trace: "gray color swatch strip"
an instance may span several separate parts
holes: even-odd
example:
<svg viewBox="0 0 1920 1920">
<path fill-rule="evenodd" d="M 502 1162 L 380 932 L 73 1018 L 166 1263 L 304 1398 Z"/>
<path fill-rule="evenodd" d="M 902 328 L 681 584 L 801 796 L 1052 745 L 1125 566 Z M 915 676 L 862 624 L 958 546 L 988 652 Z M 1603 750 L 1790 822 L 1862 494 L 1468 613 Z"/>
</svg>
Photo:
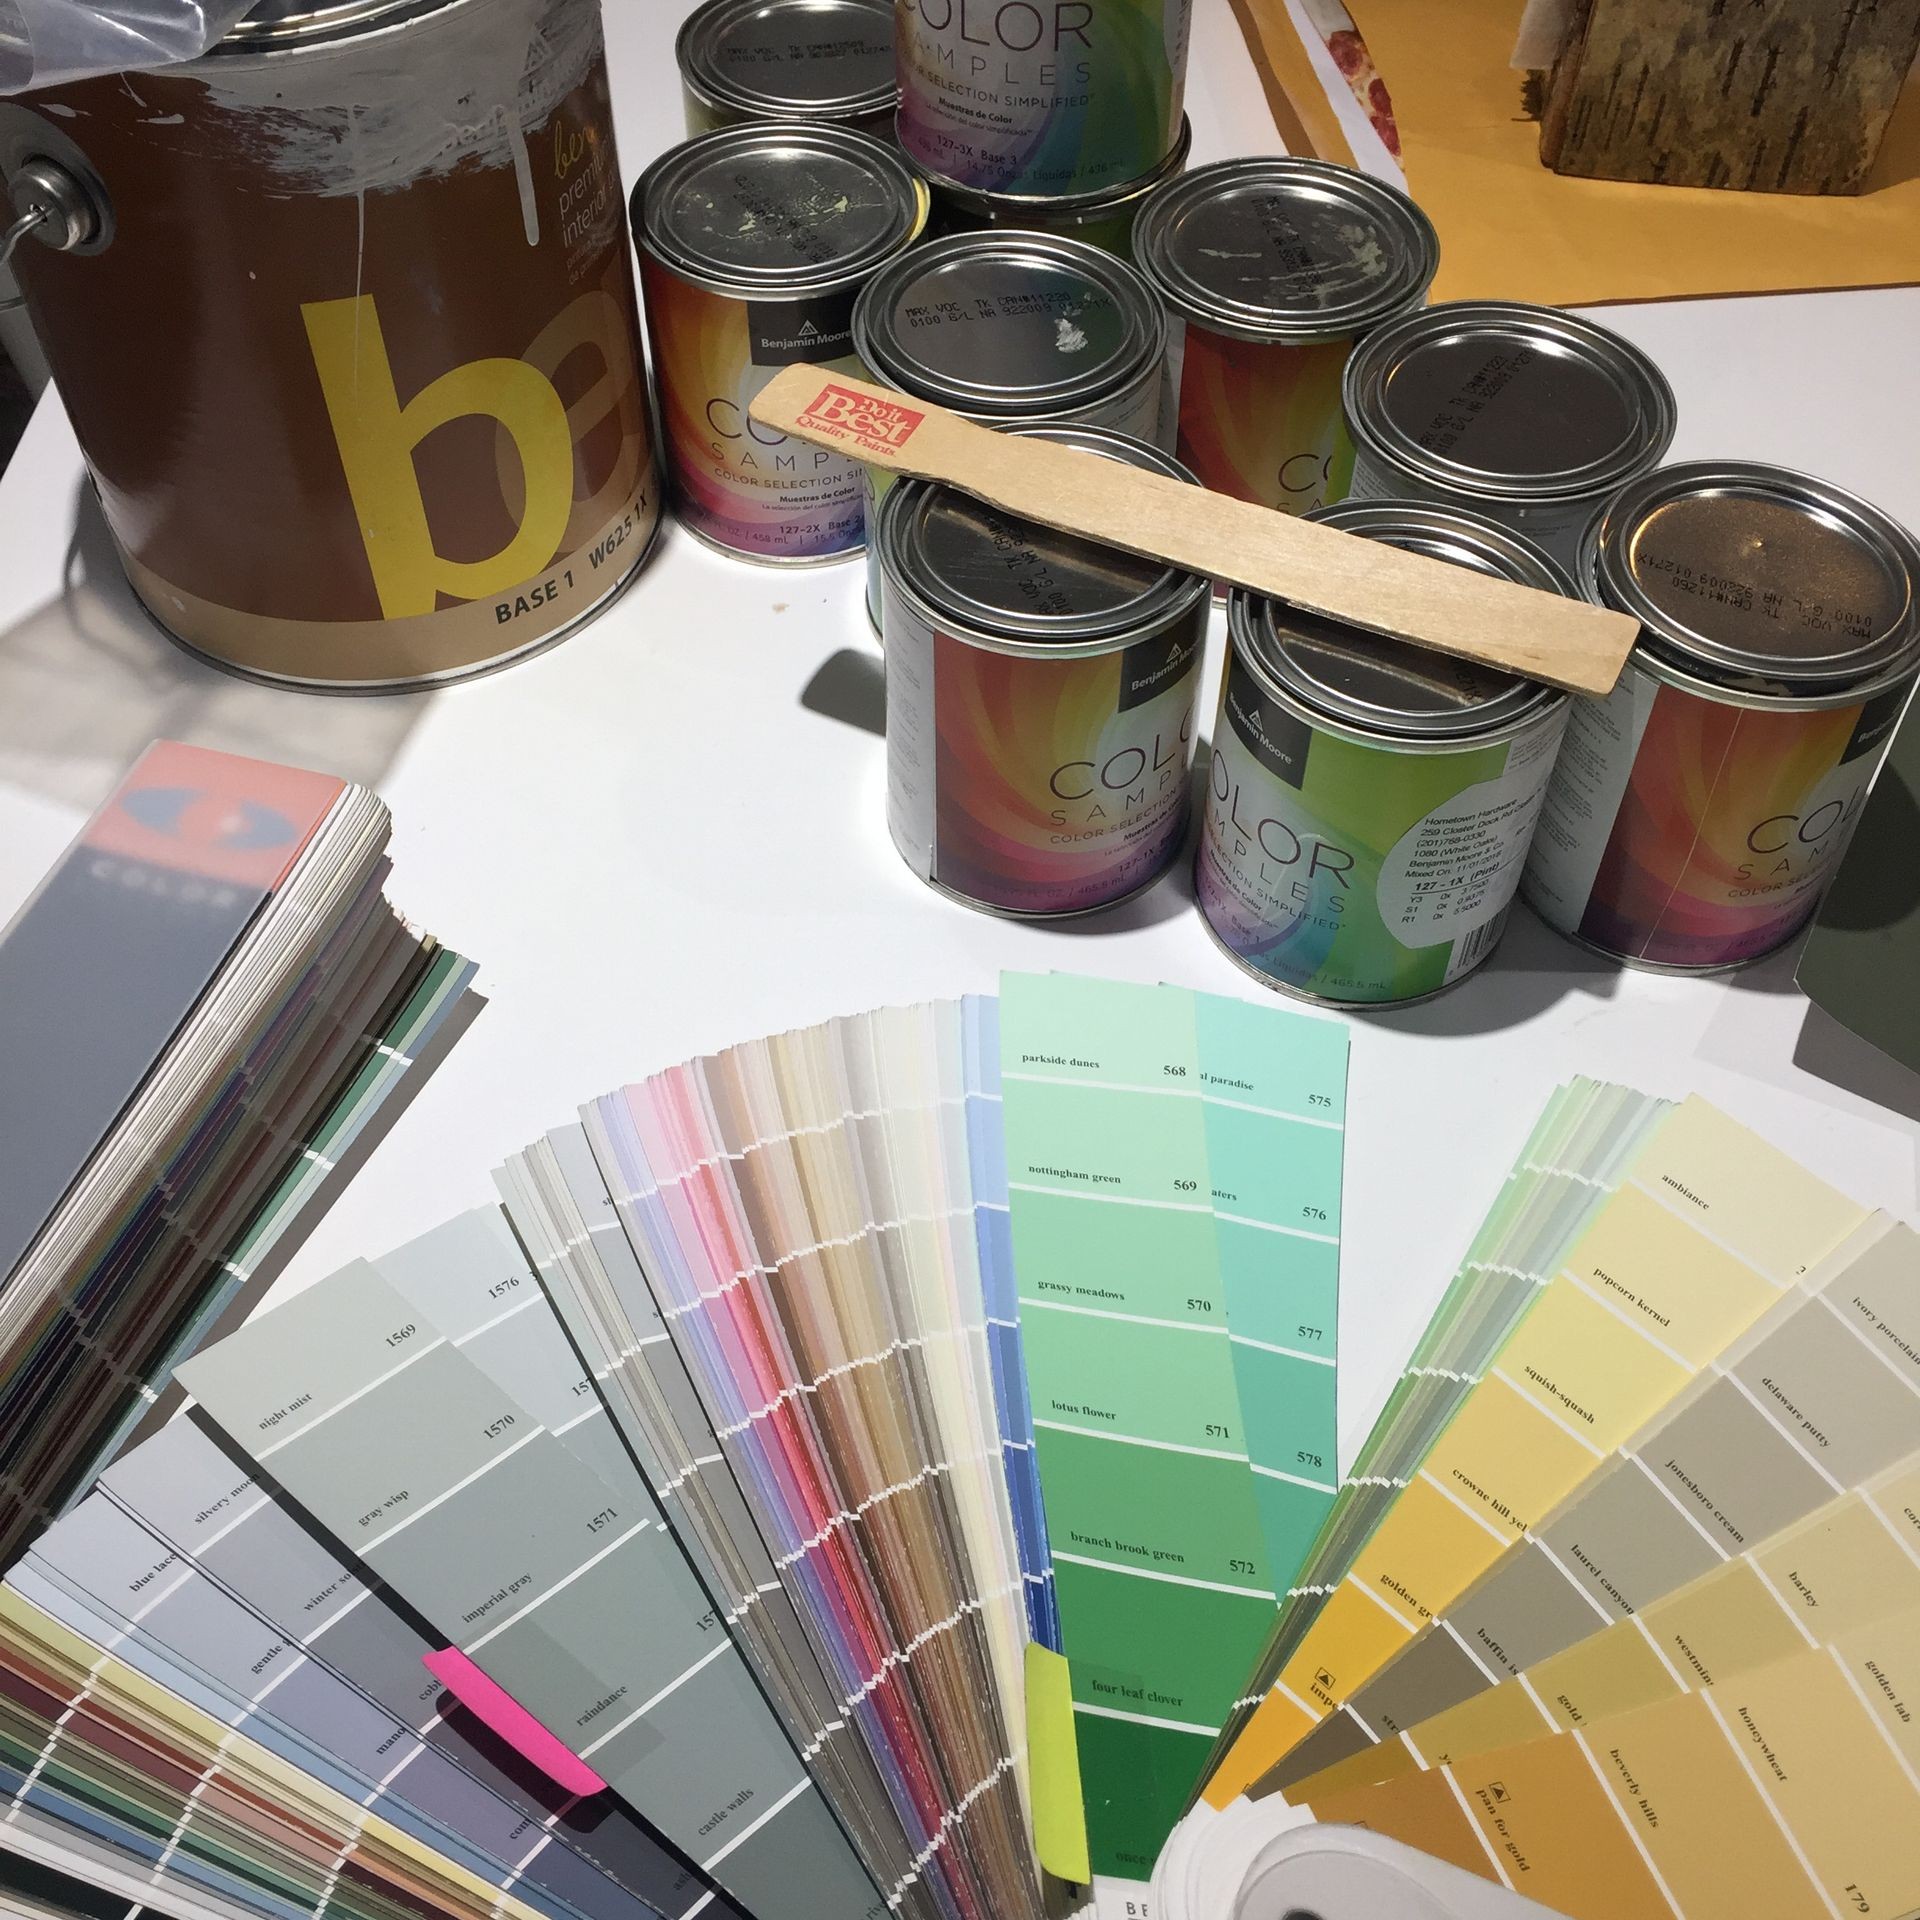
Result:
<svg viewBox="0 0 1920 1920">
<path fill-rule="evenodd" d="M 421 1311 L 364 1261 L 299 1295 L 195 1360 L 183 1378 L 212 1419 L 504 1689 L 574 1752 L 596 1741 L 595 1770 L 746 1904 L 840 1920 L 878 1906 L 878 1896 L 741 1663 L 669 1533 L 595 1475 L 459 1351 Z M 635 1605 L 635 1583 L 643 1566 L 656 1579 L 657 1612 Z M 693 1653 L 703 1616 L 717 1654 Z M 503 1603 L 515 1603 L 502 1631 L 494 1632 Z"/>
</svg>

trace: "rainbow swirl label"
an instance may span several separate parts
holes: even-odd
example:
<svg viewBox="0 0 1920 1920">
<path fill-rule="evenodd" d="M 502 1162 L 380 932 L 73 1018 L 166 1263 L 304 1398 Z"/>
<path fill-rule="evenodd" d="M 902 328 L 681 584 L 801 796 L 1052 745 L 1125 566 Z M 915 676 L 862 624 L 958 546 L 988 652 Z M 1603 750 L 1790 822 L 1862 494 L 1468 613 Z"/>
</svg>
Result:
<svg viewBox="0 0 1920 1920">
<path fill-rule="evenodd" d="M 1549 924 L 1612 954 L 1662 967 L 1709 970 L 1759 957 L 1789 940 L 1809 919 L 1846 846 L 1870 781 L 1911 687 L 1909 682 L 1858 704 L 1819 711 L 1764 709 L 1696 695 L 1631 668 L 1607 701 L 1578 701 L 1523 881 L 1524 897 Z"/>
<path fill-rule="evenodd" d="M 1172 629 L 1098 656 L 1067 659 L 1005 654 L 932 629 L 889 596 L 887 605 L 889 814 L 894 841 L 922 878 L 980 905 L 1016 915 L 1069 915 L 1111 904 L 1149 883 L 1176 857 L 1189 820 L 1195 696 L 1204 638 L 1204 607 Z"/>
<path fill-rule="evenodd" d="M 1225 336 L 1190 323 L 1186 326 L 1179 387 L 1179 457 L 1209 489 L 1296 515 L 1345 499 L 1352 479 L 1354 451 L 1345 426 L 1341 398 L 1342 376 L 1354 344 L 1350 338 L 1306 345 L 1271 344 Z"/>
<path fill-rule="evenodd" d="M 1209 772 L 1208 800 L 1196 863 L 1196 895 L 1209 926 L 1227 950 L 1271 983 L 1309 996 L 1347 1004 L 1388 1003 L 1422 997 L 1459 978 L 1488 957 L 1504 928 L 1565 723 L 1563 702 L 1510 738 L 1443 751 L 1416 752 L 1321 731 L 1268 694 L 1230 651 Z"/>
<path fill-rule="evenodd" d="M 1055 198 L 1116 189 L 1154 171 L 1172 151 L 1180 130 L 1192 0 L 896 0 L 896 34 L 902 93 L 897 131 L 904 151 L 934 175 L 976 191 Z"/>
<path fill-rule="evenodd" d="M 866 537 L 861 465 L 846 455 L 808 445 L 750 420 L 747 405 L 783 366 L 802 361 L 858 376 L 864 371 L 850 352 L 852 291 L 798 300 L 744 300 L 698 288 L 642 256 L 642 279 L 653 349 L 666 455 L 679 519 L 702 538 L 745 557 L 786 562 L 828 559 L 860 550 Z"/>
</svg>

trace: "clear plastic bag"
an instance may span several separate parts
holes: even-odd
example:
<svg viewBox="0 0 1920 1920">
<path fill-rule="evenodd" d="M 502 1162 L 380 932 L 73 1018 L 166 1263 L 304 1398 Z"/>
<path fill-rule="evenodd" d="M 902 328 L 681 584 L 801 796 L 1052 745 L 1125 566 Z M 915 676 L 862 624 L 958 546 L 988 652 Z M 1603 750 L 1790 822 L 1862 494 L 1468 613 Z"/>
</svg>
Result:
<svg viewBox="0 0 1920 1920">
<path fill-rule="evenodd" d="M 0 94 L 12 94 L 99 74 L 153 68 L 196 57 L 220 38 L 255 4 L 257 0 L 0 0 Z"/>
</svg>

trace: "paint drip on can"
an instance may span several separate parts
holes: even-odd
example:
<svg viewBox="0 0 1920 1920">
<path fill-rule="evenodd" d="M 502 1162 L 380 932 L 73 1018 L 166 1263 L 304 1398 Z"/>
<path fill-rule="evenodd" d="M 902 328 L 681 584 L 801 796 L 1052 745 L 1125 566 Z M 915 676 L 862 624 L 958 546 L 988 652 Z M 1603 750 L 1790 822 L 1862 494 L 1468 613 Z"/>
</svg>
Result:
<svg viewBox="0 0 1920 1920">
<path fill-rule="evenodd" d="M 1643 636 L 1611 697 L 1577 701 L 1522 886 L 1525 899 L 1548 924 L 1605 953 L 1638 965 L 1687 973 L 1727 969 L 1780 948 L 1807 924 L 1844 851 L 1868 788 L 1920 671 L 1920 542 L 1863 499 L 1809 476 L 1752 464 L 1695 462 L 1658 470 L 1626 488 L 1587 533 L 1580 578 L 1587 597 L 1640 619 Z"/>
<path fill-rule="evenodd" d="M 1110 191 L 1154 173 L 1177 146 L 1182 120 L 1192 0 L 897 0 L 896 33 L 901 91 L 898 131 L 904 152 L 935 181 L 975 192 L 1057 198 Z"/>
<path fill-rule="evenodd" d="M 660 510 L 597 0 L 336 0 L 335 4 L 259 7 L 205 58 L 157 72 L 78 83 L 0 107 L 0 166 L 50 157 L 99 196 L 100 232 L 69 254 L 28 246 L 16 266 L 134 589 L 165 628 L 218 663 L 275 680 L 339 690 L 402 686 L 485 670 L 546 644 L 585 618 L 629 578 L 648 550 Z"/>
<path fill-rule="evenodd" d="M 1486 961 L 1503 932 L 1567 717 L 1567 696 L 1531 681 L 1344 626 L 1235 588 L 1229 599 L 1229 644 L 1195 875 L 1200 912 L 1223 949 L 1263 983 L 1309 998 L 1350 1007 L 1402 1003 L 1439 991 Z M 1551 560 L 1497 524 L 1454 509 L 1400 502 L 1348 503 L 1311 516 L 1347 531 L 1537 589 L 1571 596 L 1573 583 Z"/>
</svg>

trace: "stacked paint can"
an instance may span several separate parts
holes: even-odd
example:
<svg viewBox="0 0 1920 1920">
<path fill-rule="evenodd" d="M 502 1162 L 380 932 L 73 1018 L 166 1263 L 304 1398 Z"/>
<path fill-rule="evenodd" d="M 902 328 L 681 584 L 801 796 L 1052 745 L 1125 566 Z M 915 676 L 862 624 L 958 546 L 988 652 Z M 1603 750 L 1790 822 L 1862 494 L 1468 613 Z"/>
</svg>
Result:
<svg viewBox="0 0 1920 1920">
<path fill-rule="evenodd" d="M 1281 158 L 1233 161 L 1194 170 L 1152 196 L 1139 215 L 1133 256 L 1178 323 L 1179 452 L 1204 486 L 1289 513 L 1306 513 L 1344 498 L 1353 461 L 1340 401 L 1348 358 L 1364 334 L 1421 306 L 1438 265 L 1438 242 L 1431 224 L 1404 194 L 1351 169 L 1311 160 Z"/>
<path fill-rule="evenodd" d="M 766 120 L 794 120 L 844 126 L 891 141 L 897 101 L 892 0 L 709 0 L 686 18 L 675 43 L 689 137 L 735 125 Z"/>
<path fill-rule="evenodd" d="M 951 233 L 995 229 L 1038 231 L 1080 240 L 1127 259 L 1133 258 L 1134 235 L 1139 213 L 1153 194 L 1185 170 L 1192 140 L 1191 125 L 1184 117 L 1174 146 L 1152 173 L 1118 188 L 1055 196 L 974 190 L 946 181 L 930 181 L 933 199 L 931 226 L 936 232 Z"/>
<path fill-rule="evenodd" d="M 702 540 L 735 556 L 793 565 L 857 554 L 865 543 L 864 470 L 847 456 L 798 443 L 751 420 L 748 403 L 781 367 L 803 361 L 858 374 L 852 351 L 852 313 L 861 287 L 919 237 L 925 222 L 926 194 L 895 151 L 864 134 L 830 127 L 758 122 L 707 134 L 668 151 L 644 173 L 633 193 L 634 227 L 656 370 L 665 454 L 680 522 Z"/>
<path fill-rule="evenodd" d="M 1092 424 L 1170 449 L 1172 417 L 1164 314 L 1148 287 L 1126 263 L 1083 242 L 1035 233 L 979 232 L 928 242 L 899 257 L 870 281 L 854 307 L 852 349 L 871 379 L 994 427 Z M 883 569 L 869 550 L 868 610 L 880 631 Z M 869 469 L 868 514 L 886 490 L 886 476 Z"/>
<path fill-rule="evenodd" d="M 1192 0 L 897 0 L 900 144 L 932 189 L 941 231 L 996 226 L 1059 232 L 1124 253 L 1140 202 L 1183 165 L 1190 133 L 1182 113 Z"/>
<path fill-rule="evenodd" d="M 1858 496 L 1806 476 L 1759 465 L 1697 462 L 1660 469 L 1625 487 L 1586 535 L 1579 580 L 1588 597 L 1640 619 L 1643 639 L 1609 700 L 1577 702 L 1523 883 L 1526 899 L 1551 926 L 1611 956 L 1644 966 L 1697 973 L 1738 965 L 1782 946 L 1807 924 L 1833 871 L 1920 669 L 1920 542 Z"/>
<path fill-rule="evenodd" d="M 967 904 L 1019 917 L 1063 917 L 1111 906 L 1150 885 L 1179 857 L 1190 819 L 1195 706 L 1211 593 L 1204 579 L 1011 517 L 944 486 L 908 480 L 889 490 L 878 512 L 874 542 L 884 568 L 889 826 L 898 849 L 919 877 Z M 1193 477 L 1159 449 L 1095 427 L 1015 429 L 1186 481 Z"/>
<path fill-rule="evenodd" d="M 1584 531 L 1610 496 L 1662 459 L 1675 431 L 1675 404 L 1665 377 L 1640 349 L 1591 321 L 1555 309 L 1504 302 L 1459 302 L 1416 311 L 1368 336 L 1346 365 L 1342 407 L 1355 455 L 1348 498 L 1425 500 L 1485 513 L 1544 548 L 1569 569 L 1577 567 Z"/>
<path fill-rule="evenodd" d="M 1405 1002 L 1436 992 L 1485 962 L 1502 934 L 1567 721 L 1568 697 L 1536 683 L 1370 634 L 1235 588 L 1229 599 L 1229 648 L 1213 741 L 1206 812 L 1196 860 L 1196 893 L 1205 922 L 1226 951 L 1265 985 L 1348 1007 Z M 1347 503 L 1314 514 L 1324 524 L 1545 592 L 1572 595 L 1572 579 L 1543 554 L 1495 522 L 1448 507 L 1403 502 Z"/>
<path fill-rule="evenodd" d="M 54 166 L 70 185 L 76 211 L 53 240 L 17 255 L 20 278 L 133 587 L 162 626 L 220 664 L 278 681 L 339 691 L 402 686 L 484 671 L 549 643 L 617 592 L 646 556 L 661 511 L 596 0 L 267 0 L 204 58 L 140 76 L 79 82 L 0 107 L 0 167 Z"/>
</svg>

